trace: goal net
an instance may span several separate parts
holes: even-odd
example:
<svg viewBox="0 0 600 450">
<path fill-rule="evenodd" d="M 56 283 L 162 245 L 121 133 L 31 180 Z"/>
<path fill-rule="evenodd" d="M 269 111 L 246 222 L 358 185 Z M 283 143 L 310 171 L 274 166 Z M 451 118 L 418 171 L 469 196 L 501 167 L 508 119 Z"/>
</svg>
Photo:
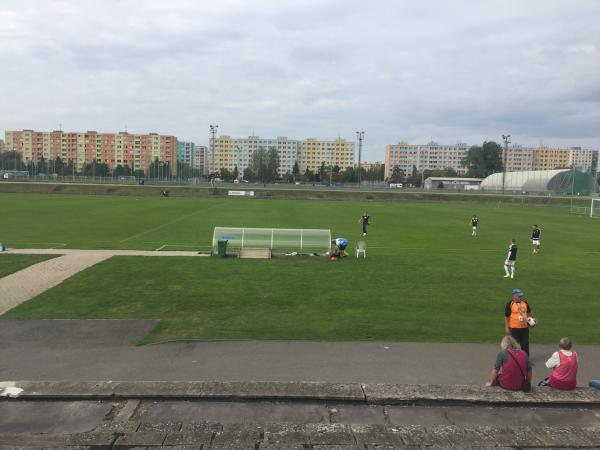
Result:
<svg viewBox="0 0 600 450">
<path fill-rule="evenodd" d="M 572 204 L 570 210 L 571 214 L 575 214 L 588 216 L 594 218 L 600 218 L 600 198 L 592 198 L 591 203 L 587 203 L 587 200 L 584 204 L 582 201 Z"/>
<path fill-rule="evenodd" d="M 600 198 L 592 198 L 591 201 L 591 205 L 589 209 L 590 213 L 590 217 L 595 218 L 600 218 Z"/>
</svg>

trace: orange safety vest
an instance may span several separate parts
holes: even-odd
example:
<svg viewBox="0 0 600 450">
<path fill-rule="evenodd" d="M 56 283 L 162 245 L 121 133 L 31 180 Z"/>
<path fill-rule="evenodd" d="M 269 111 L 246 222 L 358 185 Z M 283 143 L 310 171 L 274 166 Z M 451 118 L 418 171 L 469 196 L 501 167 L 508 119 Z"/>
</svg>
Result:
<svg viewBox="0 0 600 450">
<path fill-rule="evenodd" d="M 509 328 L 527 328 L 528 326 L 527 320 L 528 316 L 527 311 L 527 304 L 523 299 L 519 302 L 512 301 L 510 306 L 511 308 L 511 313 L 509 319 Z"/>
</svg>

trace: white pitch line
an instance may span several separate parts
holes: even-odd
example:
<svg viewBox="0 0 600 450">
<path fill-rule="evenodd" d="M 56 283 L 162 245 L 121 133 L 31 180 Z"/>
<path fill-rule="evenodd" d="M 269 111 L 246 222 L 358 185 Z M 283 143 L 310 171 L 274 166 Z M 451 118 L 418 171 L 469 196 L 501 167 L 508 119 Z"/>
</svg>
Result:
<svg viewBox="0 0 600 450">
<path fill-rule="evenodd" d="M 155 250 L 155 251 L 159 251 L 168 246 L 169 245 L 165 244 L 160 247 L 156 249 Z"/>
<path fill-rule="evenodd" d="M 160 229 L 170 225 L 177 222 L 185 219 L 204 211 L 205 210 L 201 210 L 185 216 L 182 216 L 172 221 L 163 224 L 145 231 L 135 234 L 120 241 L 120 243 L 122 243 L 132 239 L 143 235 Z"/>
</svg>

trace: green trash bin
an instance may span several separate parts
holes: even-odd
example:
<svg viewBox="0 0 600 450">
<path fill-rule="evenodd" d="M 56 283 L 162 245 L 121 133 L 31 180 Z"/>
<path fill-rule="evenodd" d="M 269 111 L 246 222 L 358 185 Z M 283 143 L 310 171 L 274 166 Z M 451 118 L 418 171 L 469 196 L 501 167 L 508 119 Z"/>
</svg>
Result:
<svg viewBox="0 0 600 450">
<path fill-rule="evenodd" d="M 218 247 L 218 257 L 225 258 L 226 256 L 226 252 L 228 240 L 219 240 L 217 241 Z"/>
</svg>

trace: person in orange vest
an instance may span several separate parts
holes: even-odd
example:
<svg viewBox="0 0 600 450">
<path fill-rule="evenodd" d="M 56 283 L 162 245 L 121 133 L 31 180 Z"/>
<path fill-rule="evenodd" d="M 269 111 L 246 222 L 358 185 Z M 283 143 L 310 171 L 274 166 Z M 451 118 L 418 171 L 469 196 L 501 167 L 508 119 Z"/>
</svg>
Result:
<svg viewBox="0 0 600 450">
<path fill-rule="evenodd" d="M 529 355 L 529 332 L 528 317 L 530 316 L 536 318 L 529 304 L 524 298 L 523 292 L 519 289 L 515 289 L 511 291 L 513 296 L 510 301 L 506 303 L 505 310 L 505 331 L 506 335 L 510 335 L 515 338 L 520 345 L 521 349 Z"/>
</svg>

